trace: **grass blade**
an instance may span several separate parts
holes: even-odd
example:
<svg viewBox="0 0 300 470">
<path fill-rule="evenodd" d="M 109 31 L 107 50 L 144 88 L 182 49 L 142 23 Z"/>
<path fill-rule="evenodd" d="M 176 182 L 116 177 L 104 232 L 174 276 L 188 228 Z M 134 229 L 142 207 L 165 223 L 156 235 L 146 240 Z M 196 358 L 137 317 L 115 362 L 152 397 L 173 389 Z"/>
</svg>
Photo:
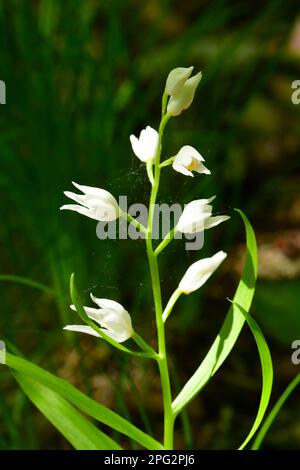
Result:
<svg viewBox="0 0 300 470">
<path fill-rule="evenodd" d="M 255 439 L 251 449 L 254 450 L 258 450 L 260 447 L 268 431 L 274 420 L 280 411 L 282 407 L 295 388 L 300 384 L 300 372 L 290 383 L 287 387 L 274 406 L 265 421 L 263 425 L 259 431 Z"/>
<path fill-rule="evenodd" d="M 42 291 L 52 295 L 55 295 L 55 291 L 47 286 L 37 281 L 24 277 L 16 275 L 9 275 L 1 274 L 0 277 L 0 281 L 11 282 L 23 284 L 28 286 Z"/>
</svg>

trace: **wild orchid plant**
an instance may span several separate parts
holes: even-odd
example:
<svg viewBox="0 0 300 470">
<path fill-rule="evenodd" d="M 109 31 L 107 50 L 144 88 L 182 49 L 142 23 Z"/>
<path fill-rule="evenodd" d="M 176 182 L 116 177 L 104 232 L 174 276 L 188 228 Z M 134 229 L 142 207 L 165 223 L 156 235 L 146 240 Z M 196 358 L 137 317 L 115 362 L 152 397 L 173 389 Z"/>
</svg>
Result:
<svg viewBox="0 0 300 470">
<path fill-rule="evenodd" d="M 186 271 L 168 302 L 163 306 L 158 259 L 160 255 L 178 232 L 185 234 L 195 234 L 214 227 L 230 218 L 226 215 L 212 216 L 212 202 L 214 197 L 195 200 L 186 205 L 174 228 L 155 247 L 153 241 L 153 222 L 162 169 L 172 165 L 173 170 L 193 178 L 194 173 L 209 175 L 210 171 L 204 164 L 204 159 L 197 150 L 188 145 L 183 146 L 174 157 L 161 161 L 164 130 L 169 120 L 179 115 L 191 105 L 198 85 L 202 77 L 201 72 L 192 76 L 193 67 L 186 68 L 180 67 L 171 71 L 167 79 L 162 99 L 162 113 L 158 132 L 149 126 L 141 132 L 139 138 L 131 134 L 130 140 L 134 154 L 145 164 L 151 190 L 147 226 L 122 210 L 114 196 L 106 190 L 72 183 L 82 193 L 65 192 L 66 196 L 76 203 L 61 206 L 61 209 L 74 211 L 98 221 L 110 223 L 120 217 L 126 220 L 142 233 L 145 240 L 152 285 L 157 333 L 157 351 L 139 335 L 132 323 L 130 314 L 121 304 L 114 300 L 91 296 L 94 307 L 83 306 L 75 282 L 74 275 L 71 276 L 71 308 L 78 313 L 84 324 L 80 325 L 67 325 L 64 329 L 92 335 L 105 340 L 124 353 L 156 361 L 161 381 L 164 417 L 164 438 L 162 443 L 112 411 L 82 393 L 66 382 L 21 358 L 7 353 L 7 364 L 16 371 L 15 376 L 25 392 L 36 405 L 76 448 L 120 449 L 120 445 L 97 428 L 76 411 L 77 407 L 86 414 L 131 438 L 147 449 L 173 449 L 174 424 L 177 417 L 206 384 L 222 364 L 231 351 L 245 322 L 249 325 L 256 341 L 262 365 L 263 383 L 260 405 L 253 426 L 240 448 L 245 447 L 259 427 L 267 407 L 272 387 L 272 364 L 269 351 L 261 331 L 249 312 L 254 292 L 257 269 L 257 258 L 255 236 L 248 219 L 239 211 L 246 229 L 247 245 L 247 254 L 243 274 L 222 327 L 206 356 L 196 371 L 184 386 L 177 397 L 173 398 L 166 342 L 166 327 L 168 318 L 181 294 L 188 295 L 200 288 L 228 256 L 222 250 L 210 257 L 196 261 Z M 131 348 L 122 344 L 130 339 L 137 345 Z M 78 428 L 74 433 L 74 422 Z"/>
</svg>

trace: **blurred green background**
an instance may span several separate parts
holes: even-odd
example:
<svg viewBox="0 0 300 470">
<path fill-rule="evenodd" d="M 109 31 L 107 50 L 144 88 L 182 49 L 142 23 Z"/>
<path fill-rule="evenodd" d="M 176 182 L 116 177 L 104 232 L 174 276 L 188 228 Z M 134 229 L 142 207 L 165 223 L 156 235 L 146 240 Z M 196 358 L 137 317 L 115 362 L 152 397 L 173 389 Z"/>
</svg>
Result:
<svg viewBox="0 0 300 470">
<path fill-rule="evenodd" d="M 75 318 L 69 308 L 69 276 L 74 271 L 87 302 L 89 293 L 118 300 L 131 312 L 136 329 L 148 339 L 155 338 L 151 289 L 143 243 L 130 240 L 101 241 L 96 238 L 96 223 L 75 213 L 60 213 L 59 207 L 67 201 L 62 190 L 71 190 L 71 181 L 107 189 L 116 196 L 127 195 L 129 203 L 148 201 L 149 186 L 144 169 L 131 150 L 128 135 L 139 132 L 145 125 L 158 126 L 161 96 L 168 72 L 174 67 L 194 65 L 196 71 L 202 70 L 203 77 L 192 107 L 168 125 L 165 146 L 167 156 L 174 155 L 183 144 L 194 145 L 205 158 L 212 175 L 187 178 L 168 169 L 164 171 L 159 199 L 165 202 L 183 202 L 216 194 L 215 211 L 232 215 L 231 221 L 205 234 L 205 245 L 201 252 L 185 252 L 183 241 L 175 241 L 161 257 L 162 288 L 165 302 L 192 261 L 223 249 L 230 253 L 226 263 L 201 291 L 180 300 L 168 326 L 168 344 L 175 387 L 180 388 L 198 365 L 220 328 L 241 271 L 244 243 L 243 226 L 233 207 L 239 207 L 248 215 L 257 233 L 260 252 L 259 282 L 252 312 L 262 327 L 273 354 L 275 373 L 273 404 L 300 368 L 291 363 L 291 341 L 300 338 L 300 163 L 300 105 L 293 105 L 291 83 L 300 78 L 300 30 L 299 1 L 284 0 L 241 2 L 226 1 L 102 0 L 0 0 L 0 79 L 6 82 L 7 104 L 0 107 L 0 242 L 0 274 L 30 278 L 49 287 L 42 290 L 3 278 L 0 282 L 1 313 L 0 320 L 1 337 L 15 346 L 29 359 L 65 378 L 90 395 L 161 437 L 161 413 L 160 388 L 155 368 L 144 362 L 126 358 L 90 337 L 62 333 L 62 327 Z M 215 378 L 189 408 L 183 420 L 176 424 L 175 446 L 205 449 L 234 449 L 241 443 L 249 429 L 258 405 L 261 377 L 256 348 L 250 333 L 245 328 L 232 354 Z M 0 375 L 0 449 L 66 449 L 70 446 L 33 407 L 14 382 L 4 367 Z M 271 449 L 300 449 L 299 390 L 289 400 L 266 439 L 265 447 Z"/>
</svg>

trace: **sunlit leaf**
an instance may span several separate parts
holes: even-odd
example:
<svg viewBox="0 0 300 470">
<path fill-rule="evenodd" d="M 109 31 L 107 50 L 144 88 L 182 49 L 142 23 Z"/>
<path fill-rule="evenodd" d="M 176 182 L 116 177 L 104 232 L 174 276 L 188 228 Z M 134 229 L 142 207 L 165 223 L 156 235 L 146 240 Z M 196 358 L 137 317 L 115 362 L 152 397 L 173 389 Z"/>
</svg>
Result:
<svg viewBox="0 0 300 470">
<path fill-rule="evenodd" d="M 219 333 L 209 351 L 199 367 L 183 388 L 172 404 L 172 410 L 176 416 L 201 390 L 220 367 L 228 356 L 233 348 L 245 322 L 245 317 L 234 304 L 232 304 Z M 241 306 L 247 311 L 250 309 L 254 293 L 257 274 L 257 248 L 255 236 L 253 229 L 248 219 L 242 211 L 237 210 L 243 219 L 246 231 L 246 258 L 242 276 L 236 291 L 233 301 Z"/>
<path fill-rule="evenodd" d="M 247 437 L 239 448 L 241 450 L 247 445 L 259 427 L 262 421 L 269 403 L 272 389 L 273 379 L 273 368 L 271 356 L 269 349 L 263 334 L 260 328 L 256 322 L 246 310 L 236 303 L 235 305 L 245 318 L 252 332 L 256 342 L 260 359 L 262 371 L 262 389 L 259 407 L 254 423 Z"/>
<path fill-rule="evenodd" d="M 82 450 L 118 450 L 122 448 L 112 439 L 98 429 L 84 417 L 69 403 L 63 398 L 52 390 L 33 379 L 26 376 L 26 375 L 14 372 L 14 376 L 24 392 L 32 402 L 71 444 L 75 449 Z"/>
<path fill-rule="evenodd" d="M 159 450 L 164 448 L 160 443 L 120 416 L 103 405 L 97 402 L 78 390 L 73 386 L 64 380 L 54 375 L 32 363 L 20 357 L 7 353 L 6 356 L 6 362 L 7 366 L 36 380 L 41 384 L 49 388 L 64 398 L 77 407 L 86 414 L 98 421 L 109 426 L 119 432 L 126 435 L 148 449 Z"/>
</svg>

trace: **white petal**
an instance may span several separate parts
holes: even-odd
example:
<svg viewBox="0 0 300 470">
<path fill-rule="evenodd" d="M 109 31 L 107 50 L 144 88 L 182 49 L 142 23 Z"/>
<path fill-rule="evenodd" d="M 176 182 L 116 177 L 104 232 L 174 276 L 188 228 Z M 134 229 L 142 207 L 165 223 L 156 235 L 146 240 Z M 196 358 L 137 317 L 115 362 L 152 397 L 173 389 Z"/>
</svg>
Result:
<svg viewBox="0 0 300 470">
<path fill-rule="evenodd" d="M 204 220 L 210 216 L 212 210 L 212 206 L 207 203 L 211 202 L 215 197 L 207 199 L 201 199 L 192 201 L 186 205 L 178 221 L 176 228 L 179 231 L 183 233 L 194 233 L 204 230 Z"/>
<path fill-rule="evenodd" d="M 134 153 L 138 158 L 142 160 L 140 156 L 140 149 L 139 142 L 138 138 L 134 135 L 130 135 L 130 140 L 132 148 L 132 149 Z"/>
<path fill-rule="evenodd" d="M 200 161 L 204 161 L 204 159 L 200 153 L 193 147 L 189 145 L 184 145 L 180 150 L 177 155 L 182 156 L 188 157 L 191 159 L 195 158 L 196 160 Z"/>
<path fill-rule="evenodd" d="M 101 188 L 88 186 L 80 185 L 78 183 L 72 182 L 73 185 L 78 189 L 88 196 L 91 197 L 101 198 L 102 199 L 107 200 L 115 199 L 110 192 Z"/>
<path fill-rule="evenodd" d="M 103 327 L 107 328 L 108 330 L 121 335 L 128 338 L 132 335 L 133 330 L 132 329 L 131 317 L 130 317 L 129 313 L 124 310 L 121 316 L 116 312 L 112 310 L 102 310 L 102 312 L 105 312 L 101 321 Z"/>
<path fill-rule="evenodd" d="M 192 72 L 194 67 L 192 66 L 187 68 L 181 67 L 174 68 L 169 74 L 166 81 L 165 91 L 168 95 L 172 95 L 178 93 L 182 88 L 182 87 L 186 81 L 190 76 Z"/>
<path fill-rule="evenodd" d="M 104 202 L 99 202 L 96 206 L 94 201 L 90 201 L 90 204 L 94 211 L 98 221 L 110 222 L 116 220 L 119 216 L 119 208 L 112 204 L 107 204 Z"/>
<path fill-rule="evenodd" d="M 119 343 L 121 343 L 127 340 L 131 336 L 125 336 L 127 335 L 117 333 L 112 331 L 110 331 L 104 328 L 101 328 L 101 331 L 112 339 Z"/>
<path fill-rule="evenodd" d="M 184 224 L 181 225 L 179 229 L 177 226 L 177 228 L 181 233 L 190 234 L 201 232 L 205 231 L 205 220 L 211 215 L 207 214 L 203 214 L 202 217 L 200 215 L 199 217 L 194 219 L 195 220 L 188 221 Z"/>
<path fill-rule="evenodd" d="M 207 175 L 211 174 L 210 170 L 206 167 L 205 166 L 202 162 L 197 162 L 197 164 L 193 171 L 194 171 L 200 174 L 209 174 Z"/>
<path fill-rule="evenodd" d="M 83 205 L 88 208 L 89 207 L 87 203 L 87 199 L 86 195 L 79 195 L 75 193 L 68 191 L 64 191 L 64 195 L 73 200 L 79 204 Z"/>
<path fill-rule="evenodd" d="M 151 126 L 147 126 L 145 132 L 145 136 L 146 142 L 150 145 L 148 146 L 152 146 L 153 149 L 156 149 L 158 143 L 159 135 L 157 131 L 153 128 Z"/>
<path fill-rule="evenodd" d="M 93 302 L 97 304 L 100 308 L 103 308 L 115 310 L 121 312 L 126 309 L 119 303 L 115 301 L 110 299 L 99 298 L 95 297 L 91 292 L 90 296 Z"/>
<path fill-rule="evenodd" d="M 90 218 L 95 220 L 99 220 L 98 219 L 94 213 L 89 209 L 85 207 L 73 204 L 69 205 L 65 205 L 61 207 L 60 206 L 60 210 L 69 210 L 77 212 Z"/>
<path fill-rule="evenodd" d="M 200 260 L 191 265 L 186 272 L 179 284 L 179 288 L 183 293 L 188 294 L 196 290 L 202 286 L 219 266 L 227 256 L 226 252 L 220 251 L 214 255 L 214 256 Z"/>
<path fill-rule="evenodd" d="M 143 162 L 148 162 L 154 159 L 157 149 L 159 138 L 157 131 L 149 126 L 145 127 L 147 128 L 141 131 L 139 138 L 133 135 L 130 135 L 130 140 L 134 154 Z"/>
<path fill-rule="evenodd" d="M 99 309 L 88 307 L 84 306 L 85 313 L 87 314 L 89 318 L 99 323 L 100 323 L 100 319 L 101 317 L 99 314 Z M 77 311 L 75 305 L 71 304 L 70 307 L 73 311 Z"/>
<path fill-rule="evenodd" d="M 158 142 L 159 138 L 157 131 L 149 126 L 147 126 L 146 129 L 141 132 L 140 140 L 140 144 L 142 148 L 143 158 L 144 156 L 144 161 L 149 161 L 153 159 L 154 159 L 157 149 Z"/>
<path fill-rule="evenodd" d="M 92 328 L 88 326 L 84 325 L 68 325 L 63 329 L 66 330 L 71 331 L 88 334 L 94 336 L 98 338 L 102 338 L 103 337 L 99 334 Z M 101 328 L 101 331 L 109 337 L 119 343 L 126 341 L 126 340 L 130 339 L 123 334 L 120 334 L 109 331 L 105 328 Z"/>
<path fill-rule="evenodd" d="M 208 218 L 204 223 L 205 229 L 209 229 L 214 227 L 227 220 L 230 219 L 230 216 L 225 216 L 225 215 L 223 216 L 213 216 Z"/>
<path fill-rule="evenodd" d="M 207 205 L 211 203 L 216 197 L 217 196 L 212 196 L 212 197 L 205 199 L 200 199 L 194 200 L 189 203 L 186 205 L 184 210 L 188 211 L 190 209 L 188 208 L 201 207 L 207 207 Z"/>
<path fill-rule="evenodd" d="M 78 332 L 88 334 L 97 337 L 101 337 L 92 327 L 85 325 L 68 325 L 64 327 L 64 330 L 66 330 Z"/>
<path fill-rule="evenodd" d="M 181 112 L 189 107 L 193 100 L 196 89 L 202 77 L 201 71 L 199 73 L 188 79 L 183 86 L 181 90 L 178 94 L 171 96 L 170 100 L 169 100 L 167 108 L 167 112 L 172 116 L 178 116 Z"/>
<path fill-rule="evenodd" d="M 193 177 L 194 176 L 193 173 L 184 166 L 177 160 L 177 161 L 175 160 L 172 165 L 173 169 L 178 172 L 184 175 Z"/>
<path fill-rule="evenodd" d="M 121 319 L 112 314 L 112 312 L 104 318 L 102 322 L 104 327 L 111 333 L 118 336 L 121 340 L 120 342 L 124 341 L 130 338 L 133 334 L 133 330 L 130 316 L 127 311 L 127 316 L 124 315 Z"/>
<path fill-rule="evenodd" d="M 89 318 L 96 322 L 100 325 L 101 325 L 101 323 L 102 317 L 101 312 L 99 309 L 88 307 L 84 307 L 84 309 Z"/>
</svg>

